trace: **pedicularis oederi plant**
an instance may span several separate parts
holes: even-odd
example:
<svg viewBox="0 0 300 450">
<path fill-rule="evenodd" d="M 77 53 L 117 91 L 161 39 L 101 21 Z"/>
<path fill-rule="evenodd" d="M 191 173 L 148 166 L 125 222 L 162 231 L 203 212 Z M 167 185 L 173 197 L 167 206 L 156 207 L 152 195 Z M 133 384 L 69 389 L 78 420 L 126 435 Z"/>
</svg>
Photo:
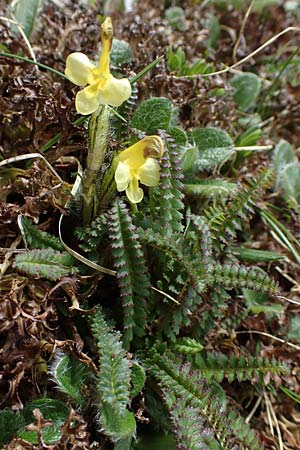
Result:
<svg viewBox="0 0 300 450">
<path fill-rule="evenodd" d="M 92 432 L 90 443 L 71 448 L 90 448 L 91 442 L 101 442 L 100 448 L 129 450 L 138 447 L 140 426 L 149 422 L 173 435 L 178 449 L 242 449 L 257 450 L 262 448 L 258 438 L 243 417 L 243 411 L 235 411 L 230 397 L 225 394 L 225 386 L 251 382 L 257 392 L 262 390 L 266 379 L 272 387 L 272 377 L 278 377 L 285 369 L 278 361 L 251 354 L 237 342 L 234 331 L 250 312 L 249 308 L 241 307 L 239 316 L 231 316 L 237 301 L 242 302 L 240 294 L 247 292 L 268 296 L 276 294 L 276 284 L 261 267 L 244 265 L 237 248 L 236 232 L 242 230 L 254 213 L 256 202 L 272 183 L 272 174 L 263 168 L 249 184 L 232 185 L 221 178 L 214 186 L 213 204 L 210 197 L 212 187 L 202 182 L 208 173 L 216 173 L 235 153 L 226 132 L 216 128 L 185 130 L 179 126 L 177 110 L 169 99 L 152 97 L 137 104 L 139 81 L 153 66 L 128 79 L 120 76 L 119 69 L 110 65 L 113 40 L 113 21 L 107 16 L 101 26 L 101 55 L 97 65 L 81 52 L 71 53 L 66 60 L 65 75 L 70 82 L 81 87 L 75 98 L 76 112 L 88 117 L 89 146 L 82 173 L 78 175 L 70 196 L 60 208 L 63 213 L 60 220 L 59 239 L 39 229 L 25 217 L 20 217 L 19 222 L 27 248 L 14 258 L 14 268 L 24 276 L 43 279 L 52 293 L 58 286 L 73 299 L 70 307 L 56 301 L 57 313 L 63 324 L 61 334 L 66 340 L 57 337 L 53 355 L 46 370 L 58 389 L 25 406 L 30 413 L 30 419 L 18 412 L 18 423 L 13 432 L 24 441 L 48 445 L 62 445 L 66 428 L 80 424 L 79 415 L 90 425 L 84 439 Z M 221 330 L 227 337 L 228 346 L 223 345 L 224 354 L 207 345 L 208 334 L 220 336 Z M 75 329 L 79 341 L 71 345 L 67 333 Z M 56 413 L 48 417 L 49 409 Z M 213 148 L 218 141 L 218 152 Z"/>
</svg>

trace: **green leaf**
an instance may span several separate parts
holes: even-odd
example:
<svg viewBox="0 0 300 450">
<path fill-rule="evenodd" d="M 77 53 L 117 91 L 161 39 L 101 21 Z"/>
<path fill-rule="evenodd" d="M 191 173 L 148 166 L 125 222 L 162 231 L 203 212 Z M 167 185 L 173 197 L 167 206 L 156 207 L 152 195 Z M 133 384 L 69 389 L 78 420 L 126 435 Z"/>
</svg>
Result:
<svg viewBox="0 0 300 450">
<path fill-rule="evenodd" d="M 284 171 L 287 165 L 295 160 L 295 156 L 293 147 L 286 141 L 282 139 L 276 146 L 273 153 L 273 162 L 276 173 L 276 177 L 275 190 L 279 188 L 281 182 L 281 178 Z"/>
<path fill-rule="evenodd" d="M 177 340 L 173 347 L 174 350 L 180 353 L 189 354 L 195 354 L 201 352 L 204 348 L 202 344 L 196 340 L 192 338 L 187 337 L 183 337 L 183 338 Z"/>
<path fill-rule="evenodd" d="M 64 276 L 68 276 L 77 272 L 77 268 L 73 267 L 74 263 L 74 258 L 66 252 L 59 252 L 49 248 L 47 249 L 33 249 L 16 255 L 13 267 L 28 275 L 44 278 L 55 281 Z"/>
<path fill-rule="evenodd" d="M 185 70 L 184 75 L 189 75 L 206 74 L 211 72 L 214 70 L 212 65 L 206 62 L 205 60 L 201 59 L 197 59 L 192 65 L 191 67 L 186 67 Z"/>
<path fill-rule="evenodd" d="M 33 31 L 34 24 L 40 4 L 40 0 L 14 0 L 12 3 L 12 8 L 14 16 L 16 20 L 22 27 L 28 39 Z"/>
<path fill-rule="evenodd" d="M 130 394 L 131 398 L 132 398 L 139 394 L 143 388 L 146 380 L 146 374 L 144 368 L 139 364 L 135 361 L 134 360 L 131 370 L 131 378 L 132 388 Z"/>
<path fill-rule="evenodd" d="M 100 368 L 98 376 L 98 389 L 100 400 L 100 415 L 103 433 L 115 440 L 132 436 L 135 432 L 135 422 L 134 415 L 126 409 L 130 401 L 130 383 L 131 373 L 128 360 L 121 343 L 121 334 L 110 329 L 104 319 L 102 311 L 98 309 L 92 318 L 92 331 L 98 348 L 100 363 Z"/>
<path fill-rule="evenodd" d="M 250 146 L 255 145 L 262 135 L 262 130 L 257 125 L 253 125 L 246 130 L 240 135 L 235 143 L 236 147 Z"/>
<path fill-rule="evenodd" d="M 295 316 L 290 316 L 289 323 L 289 328 L 287 336 L 289 340 L 300 341 L 300 316 L 298 315 L 293 315 Z"/>
<path fill-rule="evenodd" d="M 131 447 L 132 441 L 132 437 L 130 436 L 131 437 L 124 438 L 117 441 L 114 446 L 114 450 L 129 450 L 133 447 Z"/>
<path fill-rule="evenodd" d="M 168 129 L 168 132 L 170 135 L 174 140 L 176 144 L 177 145 L 182 146 L 186 146 L 188 142 L 188 138 L 186 132 L 182 129 L 178 127 L 172 127 Z"/>
<path fill-rule="evenodd" d="M 197 179 L 192 183 L 184 183 L 184 191 L 187 195 L 196 196 L 203 198 L 209 198 L 214 199 L 219 198 L 223 200 L 229 197 L 235 193 L 237 189 L 237 184 L 229 182 L 225 180 L 209 180 Z"/>
<path fill-rule="evenodd" d="M 200 128 L 192 130 L 189 134 L 189 142 L 199 150 L 199 154 L 198 158 L 195 162 L 198 171 L 210 170 L 223 163 L 231 157 L 234 151 L 234 145 L 232 140 L 226 132 L 217 128 Z"/>
<path fill-rule="evenodd" d="M 269 298 L 268 296 L 262 293 L 249 290 L 245 289 L 243 292 L 245 300 L 246 305 L 254 314 L 258 314 L 262 312 L 266 314 L 279 314 L 283 313 L 284 309 L 283 305 L 268 302 Z"/>
<path fill-rule="evenodd" d="M 165 12 L 165 18 L 168 23 L 173 29 L 181 31 L 185 31 L 186 29 L 186 23 L 184 10 L 180 7 L 174 6 L 170 6 Z"/>
<path fill-rule="evenodd" d="M 268 262 L 279 261 L 285 259 L 285 256 L 277 252 L 248 248 L 244 247 L 240 247 L 234 250 L 240 260 L 242 261 L 255 262 L 255 263 L 262 262 Z"/>
<path fill-rule="evenodd" d="M 257 12 L 261 12 L 264 8 L 269 7 L 274 5 L 278 5 L 280 4 L 280 0 L 257 0 L 254 2 L 253 9 L 253 10 Z"/>
<path fill-rule="evenodd" d="M 185 151 L 183 158 L 183 172 L 185 173 L 189 172 L 194 173 L 196 172 L 198 168 L 199 152 L 198 148 L 196 147 L 188 147 Z"/>
<path fill-rule="evenodd" d="M 135 434 L 136 428 L 136 424 L 134 415 L 129 410 L 125 410 L 121 413 L 117 413 L 110 405 L 106 403 L 101 403 L 101 421 L 106 435 L 111 436 L 114 440 L 123 439 L 127 437 L 130 437 Z"/>
<path fill-rule="evenodd" d="M 57 385 L 60 390 L 75 400 L 78 405 L 84 405 L 86 399 L 85 398 L 81 390 L 91 377 L 91 374 L 88 368 L 70 355 L 63 355 L 57 362 L 54 366 L 52 370 L 52 374 Z"/>
<path fill-rule="evenodd" d="M 155 134 L 158 129 L 166 130 L 170 127 L 173 114 L 173 107 L 171 101 L 163 97 L 158 98 L 152 98 L 145 101 L 138 107 L 133 116 L 131 125 L 135 128 L 144 131 L 148 134 Z"/>
<path fill-rule="evenodd" d="M 60 251 L 65 251 L 63 246 L 58 238 L 46 232 L 40 230 L 32 224 L 31 220 L 23 216 L 18 217 L 18 222 L 21 229 L 23 238 L 25 241 L 29 249 L 37 248 L 41 249 L 42 248 L 47 248 L 51 247 L 52 249 Z"/>
<path fill-rule="evenodd" d="M 27 425 L 36 422 L 33 412 L 34 409 L 38 408 L 42 414 L 44 419 L 53 421 L 53 425 L 43 429 L 42 434 L 43 434 L 43 438 L 46 444 L 53 444 L 61 439 L 61 428 L 67 418 L 69 413 L 69 409 L 67 405 L 59 401 L 49 398 L 42 398 L 32 402 L 24 408 L 22 414 Z M 26 431 L 25 428 L 18 430 L 17 436 L 31 443 L 36 444 L 38 443 L 38 439 L 37 432 L 33 431 Z"/>
<path fill-rule="evenodd" d="M 123 40 L 119 40 L 114 38 L 113 40 L 111 54 L 110 56 L 111 64 L 117 66 L 122 64 L 131 62 L 132 58 L 132 51 L 131 47 L 129 43 Z"/>
<path fill-rule="evenodd" d="M 294 13 L 298 13 L 298 17 L 299 17 L 300 9 L 300 5 L 298 1 L 299 0 L 287 0 L 283 5 L 286 12 Z"/>
<path fill-rule="evenodd" d="M 24 421 L 22 416 L 18 413 L 14 413 L 13 411 L 4 409 L 0 411 L 0 445 L 2 446 L 8 443 L 13 437 L 16 433 L 18 429 L 24 426 Z"/>
<path fill-rule="evenodd" d="M 207 47 L 210 48 L 214 49 L 218 46 L 217 45 L 221 30 L 220 29 L 220 25 L 219 20 L 217 16 L 212 14 L 208 14 L 206 19 L 205 22 L 205 28 L 206 28 L 211 31 L 210 32 L 209 36 L 206 41 Z"/>
<path fill-rule="evenodd" d="M 247 5 L 244 0 L 213 0 L 213 3 L 219 6 L 226 8 L 228 8 L 228 6 L 232 6 L 234 8 L 238 10 L 242 10 L 243 12 L 247 6 Z M 260 12 L 265 8 L 269 6 L 276 5 L 280 4 L 280 0 L 256 0 L 254 3 L 253 7 L 253 11 Z"/>
<path fill-rule="evenodd" d="M 296 393 L 285 386 L 281 385 L 280 388 L 282 392 L 283 392 L 290 398 L 294 401 L 300 404 L 300 398 L 299 394 Z"/>
<path fill-rule="evenodd" d="M 280 182 L 284 190 L 284 193 L 287 201 L 291 201 L 293 205 L 296 201 L 299 205 L 300 199 L 300 162 L 296 163 L 291 163 L 286 166 L 282 174 Z"/>
<path fill-rule="evenodd" d="M 234 76 L 231 81 L 231 85 L 233 88 L 233 97 L 235 101 L 239 106 L 241 110 L 245 111 L 256 101 L 260 92 L 261 86 L 261 79 L 256 75 L 252 73 L 247 73 L 245 72 Z"/>
<path fill-rule="evenodd" d="M 186 66 L 187 66 L 186 62 L 185 53 L 181 46 L 177 48 L 176 52 L 173 52 L 172 47 L 170 46 L 167 51 L 167 64 L 170 70 L 175 72 L 180 76 L 186 74 L 185 71 Z"/>
</svg>

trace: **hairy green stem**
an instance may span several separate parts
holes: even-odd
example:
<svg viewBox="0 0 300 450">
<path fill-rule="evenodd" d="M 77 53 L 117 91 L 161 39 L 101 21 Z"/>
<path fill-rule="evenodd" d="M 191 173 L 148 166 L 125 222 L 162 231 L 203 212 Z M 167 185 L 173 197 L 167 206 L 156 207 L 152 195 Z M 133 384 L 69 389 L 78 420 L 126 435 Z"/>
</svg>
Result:
<svg viewBox="0 0 300 450">
<path fill-rule="evenodd" d="M 83 209 L 82 211 L 83 225 L 88 225 L 97 216 L 99 207 L 98 203 L 96 187 L 97 185 L 97 179 L 104 160 L 107 147 L 107 140 L 109 129 L 109 117 L 110 115 L 108 106 L 104 105 L 99 108 L 96 112 L 92 114 L 89 124 L 89 148 L 86 165 L 86 170 L 84 175 L 82 184 L 83 200 Z"/>
</svg>

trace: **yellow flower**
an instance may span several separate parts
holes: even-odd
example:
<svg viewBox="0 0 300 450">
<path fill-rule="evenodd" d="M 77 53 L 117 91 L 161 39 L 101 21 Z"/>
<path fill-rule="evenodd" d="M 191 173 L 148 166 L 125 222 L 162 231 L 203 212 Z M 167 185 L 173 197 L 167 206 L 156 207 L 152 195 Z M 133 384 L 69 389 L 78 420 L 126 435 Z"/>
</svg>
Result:
<svg viewBox="0 0 300 450">
<path fill-rule="evenodd" d="M 75 102 L 76 110 L 81 114 L 86 115 L 94 112 L 98 109 L 99 105 L 104 105 L 119 106 L 131 96 L 131 86 L 129 80 L 125 78 L 119 79 L 112 76 L 109 69 L 111 48 L 113 35 L 113 30 L 111 18 L 107 17 L 103 23 L 101 29 L 101 34 L 102 50 L 98 68 L 91 62 L 85 54 L 78 52 L 72 53 L 67 57 L 66 64 L 65 74 L 68 79 L 75 84 L 81 86 L 89 85 L 77 93 Z"/>
<path fill-rule="evenodd" d="M 119 192 L 126 190 L 126 194 L 131 203 L 140 203 L 144 195 L 143 191 L 139 186 L 139 182 L 147 186 L 156 186 L 159 182 L 160 165 L 156 158 L 161 158 L 164 152 L 164 146 L 160 136 L 148 136 L 118 154 L 115 159 L 117 165 L 115 173 L 115 181 Z"/>
</svg>

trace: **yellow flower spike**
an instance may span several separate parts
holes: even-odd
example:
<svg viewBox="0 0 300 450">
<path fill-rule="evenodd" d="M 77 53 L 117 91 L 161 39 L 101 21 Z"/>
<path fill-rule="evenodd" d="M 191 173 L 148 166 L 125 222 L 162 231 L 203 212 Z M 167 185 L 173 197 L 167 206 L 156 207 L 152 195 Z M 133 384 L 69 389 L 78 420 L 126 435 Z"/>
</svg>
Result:
<svg viewBox="0 0 300 450">
<path fill-rule="evenodd" d="M 131 86 L 129 80 L 125 78 L 119 79 L 112 76 L 109 69 L 110 61 L 110 54 L 112 45 L 113 33 L 113 28 L 111 18 L 107 16 L 101 27 L 101 36 L 102 50 L 98 67 L 91 62 L 85 54 L 78 52 L 72 53 L 67 57 L 66 64 L 65 75 L 70 81 L 79 86 L 89 85 L 77 93 L 75 104 L 77 112 L 85 115 L 90 114 L 96 111 L 100 105 L 119 106 L 131 96 Z"/>
<path fill-rule="evenodd" d="M 159 181 L 160 166 L 157 160 L 164 154 L 164 144 L 160 137 L 155 135 L 153 136 L 148 136 L 126 149 L 122 151 L 116 156 L 115 160 L 117 164 L 115 174 L 115 181 L 119 192 L 126 190 L 126 194 L 131 203 L 140 203 L 144 195 L 143 191 L 139 186 L 139 182 L 147 186 L 154 186 L 158 185 Z"/>
</svg>

